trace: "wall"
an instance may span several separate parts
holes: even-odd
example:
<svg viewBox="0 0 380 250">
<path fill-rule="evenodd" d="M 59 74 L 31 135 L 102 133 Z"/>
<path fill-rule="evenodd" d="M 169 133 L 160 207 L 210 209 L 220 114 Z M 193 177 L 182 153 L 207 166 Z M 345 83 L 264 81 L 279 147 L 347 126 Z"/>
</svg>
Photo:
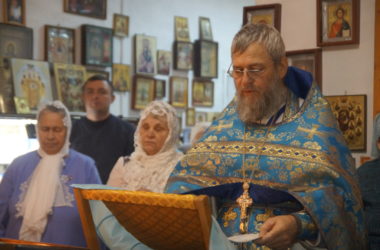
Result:
<svg viewBox="0 0 380 250">
<path fill-rule="evenodd" d="M 360 155 L 369 155 L 371 151 L 373 120 L 373 100 L 374 96 L 373 89 L 374 61 L 374 40 L 375 0 L 361 0 L 360 13 L 360 45 L 350 45 L 326 47 L 322 47 L 322 71 L 323 95 L 345 95 L 363 94 L 367 95 L 367 153 L 353 153 L 358 165 Z M 316 1 L 304 0 L 256 0 L 257 5 L 265 4 L 280 3 L 282 6 L 282 12 L 281 31 L 285 44 L 287 50 L 296 50 L 317 48 L 316 23 Z"/>
<path fill-rule="evenodd" d="M 170 50 L 174 39 L 174 16 L 181 16 L 189 18 L 190 38 L 195 41 L 198 37 L 198 16 L 210 17 L 214 39 L 219 43 L 219 77 L 215 81 L 215 104 L 213 108 L 196 108 L 200 111 L 220 111 L 231 99 L 234 93 L 233 83 L 225 74 L 230 63 L 229 48 L 233 36 L 239 28 L 242 22 L 242 12 L 243 6 L 252 6 L 256 2 L 251 0 L 193 0 L 189 1 L 185 0 L 108 0 L 107 20 L 97 19 L 70 14 L 63 12 L 63 1 L 39 0 L 27 0 L 26 26 L 34 28 L 34 59 L 43 60 L 44 50 L 44 24 L 59 25 L 77 29 L 77 38 L 80 38 L 79 29 L 80 24 L 90 24 L 108 27 L 112 27 L 113 13 L 120 13 L 130 16 L 130 36 L 122 40 L 114 39 L 114 63 L 132 64 L 132 39 L 134 34 L 143 34 L 157 36 L 157 49 Z M 357 158 L 364 154 L 368 155 L 371 150 L 373 101 L 374 35 L 375 0 L 362 0 L 360 18 L 360 45 L 324 47 L 323 52 L 322 70 L 323 74 L 323 91 L 325 95 L 362 94 L 367 94 L 367 153 L 353 155 Z M 257 5 L 263 4 L 280 3 L 282 7 L 282 32 L 287 50 L 295 50 L 316 48 L 316 1 L 306 0 L 256 0 Z M 130 93 L 119 94 L 110 110 L 115 114 L 132 117 L 138 117 L 138 112 L 130 111 Z M 77 39 L 76 62 L 80 64 L 80 39 Z M 171 75 L 188 75 L 191 83 L 192 71 L 187 74 L 174 70 Z M 157 76 L 157 78 L 168 79 L 163 76 Z"/>
<path fill-rule="evenodd" d="M 44 60 L 44 25 L 58 25 L 71 28 L 76 28 L 76 52 L 76 63 L 80 64 L 80 37 L 79 26 L 84 23 L 112 28 L 113 13 L 120 13 L 130 17 L 130 36 L 123 39 L 114 37 L 114 63 L 133 64 L 133 34 L 144 34 L 157 37 L 157 49 L 166 50 L 171 50 L 174 39 L 174 16 L 182 16 L 188 18 L 190 33 L 191 41 L 198 39 L 198 17 L 202 16 L 210 18 L 214 41 L 219 42 L 219 54 L 218 79 L 215 79 L 214 108 L 197 108 L 196 111 L 220 111 L 233 96 L 233 92 L 227 90 L 225 73 L 230 63 L 229 47 L 233 36 L 241 26 L 243 6 L 254 6 L 254 0 L 210 0 L 206 1 L 200 0 L 174 0 L 108 0 L 107 13 L 107 19 L 103 20 L 75 15 L 63 12 L 63 1 L 39 0 L 26 0 L 27 13 L 26 20 L 27 26 L 34 29 L 34 60 Z M 138 112 L 130 110 L 131 98 L 130 93 L 116 93 L 116 99 L 111 108 L 111 112 L 117 115 L 122 115 L 126 117 L 138 117 Z M 189 90 L 191 86 L 192 71 L 186 73 L 179 71 L 172 71 L 170 75 L 189 76 Z M 168 79 L 168 77 L 157 75 L 156 77 L 162 79 Z M 188 104 L 191 105 L 191 99 Z"/>
<path fill-rule="evenodd" d="M 151 35 L 157 37 L 157 49 L 171 50 L 174 39 L 174 16 L 182 16 L 188 18 L 190 33 L 190 39 L 193 41 L 199 38 L 198 20 L 199 16 L 210 17 L 213 35 L 213 39 L 219 43 L 219 52 L 218 79 L 215 79 L 214 96 L 214 102 L 215 104 L 213 108 L 197 108 L 196 111 L 221 111 L 226 104 L 224 75 L 230 62 L 229 47 L 233 36 L 242 24 L 242 12 L 243 6 L 253 5 L 253 1 L 243 0 L 236 1 L 224 0 L 220 1 L 216 0 L 207 1 L 199 0 L 185 1 L 159 0 L 161 1 L 151 0 L 128 0 L 123 2 L 122 10 L 124 14 L 130 16 L 131 21 L 130 25 L 132 34 L 142 34 Z M 130 48 L 133 46 L 132 39 L 129 39 L 121 45 L 127 48 L 124 53 L 123 63 L 131 63 L 132 56 Z M 170 75 L 185 76 L 189 76 L 189 97 L 191 96 L 191 87 L 192 71 L 185 73 L 181 71 L 172 71 Z M 124 106 L 124 100 L 128 99 L 129 92 L 123 96 L 127 98 L 119 98 L 116 102 L 116 106 L 119 101 L 123 103 L 120 107 Z M 156 78 L 167 79 L 167 77 L 158 76 Z M 122 109 L 123 114 L 127 114 L 125 109 Z M 189 107 L 191 105 L 191 99 L 189 98 Z M 131 112 L 132 116 L 137 112 Z M 150 22 L 147 20 L 155 20 Z"/>
</svg>

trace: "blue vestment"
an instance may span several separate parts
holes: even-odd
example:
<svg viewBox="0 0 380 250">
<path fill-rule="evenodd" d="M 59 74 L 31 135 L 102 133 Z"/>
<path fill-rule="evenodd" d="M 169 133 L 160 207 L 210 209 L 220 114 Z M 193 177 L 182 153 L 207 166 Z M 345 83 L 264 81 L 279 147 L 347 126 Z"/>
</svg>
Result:
<svg viewBox="0 0 380 250">
<path fill-rule="evenodd" d="M 268 217 L 283 214 L 295 214 L 301 220 L 302 228 L 298 240 L 314 240 L 319 232 L 323 245 L 329 249 L 365 249 L 365 233 L 361 197 L 353 160 L 329 105 L 315 84 L 311 85 L 313 79 L 306 72 L 290 67 L 285 78 L 285 83 L 290 93 L 282 122 L 269 126 L 254 124 L 244 124 L 238 115 L 234 99 L 207 130 L 200 140 L 177 165 L 168 182 L 166 192 L 207 194 L 217 198 L 217 219 L 226 236 L 239 235 L 240 209 L 235 200 L 242 194 L 242 182 L 247 181 L 251 184 L 249 192 L 254 201 L 248 215 L 248 232 L 258 232 L 260 226 Z M 298 105 L 298 98 L 304 99 L 303 105 Z"/>
</svg>

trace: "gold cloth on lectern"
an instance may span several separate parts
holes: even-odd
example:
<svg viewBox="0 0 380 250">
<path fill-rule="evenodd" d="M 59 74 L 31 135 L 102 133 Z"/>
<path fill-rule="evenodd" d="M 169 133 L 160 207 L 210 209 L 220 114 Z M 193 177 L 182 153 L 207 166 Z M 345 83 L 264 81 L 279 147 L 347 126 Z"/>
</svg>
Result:
<svg viewBox="0 0 380 250">
<path fill-rule="evenodd" d="M 165 194 L 141 191 L 112 190 L 100 189 L 81 189 L 75 188 L 75 192 L 79 191 L 82 201 L 95 200 L 101 200 L 112 213 L 123 227 L 141 242 L 154 249 L 208 249 L 211 224 L 211 211 L 208 197 L 203 195 L 198 196 L 192 195 Z M 81 213 L 81 217 L 86 216 Z"/>
</svg>

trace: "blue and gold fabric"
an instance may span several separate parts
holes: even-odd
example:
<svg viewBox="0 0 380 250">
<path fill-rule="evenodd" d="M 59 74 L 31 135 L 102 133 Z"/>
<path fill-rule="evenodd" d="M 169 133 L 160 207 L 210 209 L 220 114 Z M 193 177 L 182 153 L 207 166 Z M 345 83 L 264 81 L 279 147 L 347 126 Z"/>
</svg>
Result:
<svg viewBox="0 0 380 250">
<path fill-rule="evenodd" d="M 190 149 L 186 155 L 177 165 L 170 178 L 165 192 L 184 193 L 188 192 L 206 194 L 217 197 L 217 219 L 226 236 L 239 235 L 240 209 L 235 200 L 242 194 L 242 183 L 247 180 L 250 184 L 249 193 L 253 200 L 253 206 L 249 209 L 248 232 L 258 232 L 263 222 L 269 217 L 284 214 L 295 214 L 300 220 L 302 227 L 298 240 L 314 240 L 319 233 L 321 240 L 321 244 L 328 249 L 365 249 L 366 239 L 363 219 L 362 204 L 353 159 L 341 133 L 336 120 L 327 101 L 323 98 L 320 91 L 306 72 L 290 67 L 284 82 L 291 91 L 282 122 L 269 126 L 254 124 L 244 124 L 239 118 L 236 108 L 236 101 L 233 100 L 207 130 L 199 142 Z M 302 106 L 297 105 L 299 98 L 304 98 Z"/>
</svg>

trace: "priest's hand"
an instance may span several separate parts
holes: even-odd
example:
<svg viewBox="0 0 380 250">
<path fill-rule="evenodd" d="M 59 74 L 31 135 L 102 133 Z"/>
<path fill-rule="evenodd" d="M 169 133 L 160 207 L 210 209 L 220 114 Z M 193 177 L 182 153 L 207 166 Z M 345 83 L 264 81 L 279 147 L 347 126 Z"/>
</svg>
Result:
<svg viewBox="0 0 380 250">
<path fill-rule="evenodd" d="M 294 216 L 290 215 L 285 215 L 281 216 L 277 216 L 267 219 L 261 227 L 260 232 L 260 238 L 254 242 L 257 244 L 264 245 L 270 248 L 277 249 L 286 249 L 292 246 L 292 245 L 296 240 L 297 235 L 299 231 L 297 220 Z"/>
</svg>

